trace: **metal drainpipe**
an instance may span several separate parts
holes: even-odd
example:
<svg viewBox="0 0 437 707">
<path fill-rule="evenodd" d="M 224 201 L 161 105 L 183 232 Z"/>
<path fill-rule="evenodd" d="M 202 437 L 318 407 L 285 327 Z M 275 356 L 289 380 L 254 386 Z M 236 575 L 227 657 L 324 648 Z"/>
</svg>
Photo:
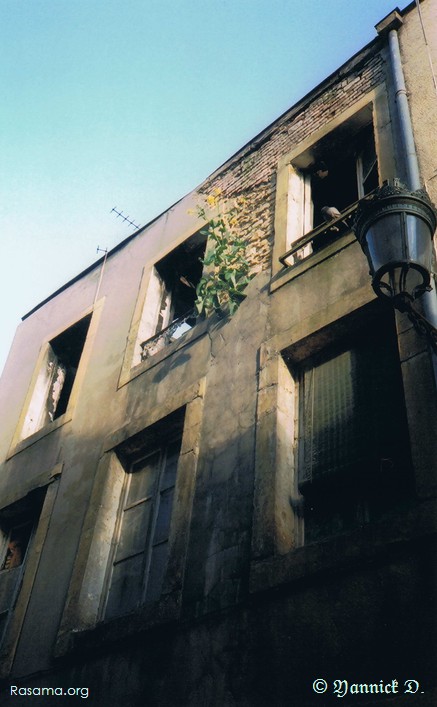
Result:
<svg viewBox="0 0 437 707">
<path fill-rule="evenodd" d="M 395 93 L 401 136 L 405 157 L 405 166 L 409 189 L 413 190 L 420 189 L 421 185 L 417 154 L 415 146 L 411 119 L 404 76 L 401 59 L 398 34 L 396 29 L 390 29 L 388 36 L 389 47 L 394 81 Z M 437 327 L 437 302 L 435 277 L 433 273 L 431 277 L 433 289 L 421 297 L 424 315 L 433 326 Z M 437 356 L 432 351 L 432 360 L 435 381 L 437 385 Z"/>
<path fill-rule="evenodd" d="M 402 141 L 405 153 L 405 164 L 409 189 L 416 190 L 421 188 L 419 169 L 408 102 L 407 93 L 401 60 L 399 42 L 397 30 L 393 29 L 389 33 L 389 45 L 395 88 L 395 95 L 398 112 Z"/>
</svg>

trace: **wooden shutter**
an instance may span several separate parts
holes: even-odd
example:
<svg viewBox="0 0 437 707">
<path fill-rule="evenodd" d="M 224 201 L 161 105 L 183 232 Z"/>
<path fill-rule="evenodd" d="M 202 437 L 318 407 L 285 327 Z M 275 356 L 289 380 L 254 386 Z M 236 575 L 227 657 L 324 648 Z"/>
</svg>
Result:
<svg viewBox="0 0 437 707">
<path fill-rule="evenodd" d="M 371 126 L 365 131 L 361 147 L 358 152 L 356 162 L 357 172 L 358 196 L 360 199 L 378 186 L 378 165 L 373 131 L 373 127 Z"/>
<path fill-rule="evenodd" d="M 287 213 L 287 221 L 286 244 L 288 249 L 297 240 L 312 229 L 312 219 L 313 221 L 311 194 L 310 177 L 306 175 L 290 164 L 288 168 Z"/>
</svg>

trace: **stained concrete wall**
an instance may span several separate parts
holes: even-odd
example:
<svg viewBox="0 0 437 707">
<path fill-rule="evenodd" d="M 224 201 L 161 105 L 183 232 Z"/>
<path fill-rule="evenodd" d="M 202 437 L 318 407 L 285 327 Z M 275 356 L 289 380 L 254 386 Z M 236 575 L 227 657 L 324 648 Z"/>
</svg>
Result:
<svg viewBox="0 0 437 707">
<path fill-rule="evenodd" d="M 311 686 L 315 678 L 370 682 L 417 679 L 423 687 L 423 695 L 380 695 L 366 703 L 411 704 L 427 707 L 435 704 L 435 559 L 436 399 L 428 350 L 402 316 L 397 322 L 415 482 L 414 496 L 406 507 L 371 525 L 319 544 L 305 546 L 290 530 L 293 520 L 288 501 L 290 452 L 279 445 L 283 380 L 279 365 L 282 350 L 297 346 L 303 358 L 341 330 L 344 337 L 351 316 L 378 315 L 364 257 L 352 236 L 346 236 L 298 266 L 271 279 L 272 246 L 274 239 L 277 161 L 376 89 L 388 91 L 388 106 L 381 138 L 382 170 L 391 168 L 396 135 L 395 104 L 384 45 L 379 38 L 235 156 L 189 196 L 109 256 L 96 298 L 99 267 L 86 273 L 30 315 L 19 328 L 0 386 L 0 405 L 7 411 L 1 437 L 0 495 L 6 506 L 36 487 L 56 486 L 47 531 L 34 556 L 32 580 L 26 583 L 13 636 L 4 647 L 4 704 L 20 704 L 7 685 L 89 687 L 91 704 L 218 706 L 327 705 L 339 699 L 331 693 L 315 695 Z M 133 615 L 105 623 L 98 620 L 98 602 L 104 579 L 101 542 L 110 534 L 111 455 L 118 444 L 184 405 L 188 421 L 184 435 L 184 481 L 179 484 L 172 557 L 161 602 Z M 247 289 L 247 297 L 231 320 L 212 319 L 163 352 L 132 369 L 126 355 L 145 270 L 202 226 L 190 211 L 204 195 L 219 187 L 223 198 L 246 195 L 238 226 L 249 242 L 251 263 L 258 273 Z M 41 345 L 91 309 L 95 300 L 92 330 L 70 417 L 22 441 L 17 433 Z M 401 32 L 408 81 L 417 69 L 411 48 L 417 40 L 418 24 L 410 9 Z M 357 697 L 347 696 L 342 704 L 355 705 Z M 33 696 L 34 704 L 46 704 L 48 698 Z M 424 138 L 418 130 L 417 141 L 423 154 Z M 420 157 L 425 170 L 434 157 Z M 51 698 L 54 705 L 66 698 Z"/>
</svg>

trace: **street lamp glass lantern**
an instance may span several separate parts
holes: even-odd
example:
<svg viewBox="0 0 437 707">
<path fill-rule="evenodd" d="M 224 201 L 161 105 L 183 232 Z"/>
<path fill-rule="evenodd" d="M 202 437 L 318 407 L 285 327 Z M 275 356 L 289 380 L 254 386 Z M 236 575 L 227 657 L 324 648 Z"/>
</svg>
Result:
<svg viewBox="0 0 437 707">
<path fill-rule="evenodd" d="M 430 274 L 432 267 L 432 239 L 436 226 L 436 212 L 426 193 L 422 191 L 411 192 L 396 181 L 394 185 L 385 184 L 370 197 L 361 202 L 354 225 L 355 232 L 369 263 L 372 285 L 377 295 L 383 297 L 388 297 L 397 308 L 404 309 L 406 304 L 421 296 L 430 289 Z"/>
</svg>

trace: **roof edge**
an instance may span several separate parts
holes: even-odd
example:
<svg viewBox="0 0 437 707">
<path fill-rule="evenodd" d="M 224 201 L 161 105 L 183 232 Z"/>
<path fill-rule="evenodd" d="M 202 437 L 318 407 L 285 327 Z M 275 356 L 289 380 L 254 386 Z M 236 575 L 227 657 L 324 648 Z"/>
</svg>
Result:
<svg viewBox="0 0 437 707">
<path fill-rule="evenodd" d="M 183 196 L 139 229 L 119 243 L 107 253 L 106 258 L 110 257 L 125 247 L 142 232 L 148 228 L 193 192 L 198 191 L 230 167 L 239 159 L 268 140 L 276 127 L 305 109 L 311 101 L 317 97 L 333 82 L 346 74 L 348 70 L 352 70 L 356 67 L 357 61 L 361 56 L 364 60 L 379 44 L 383 46 L 383 40 L 377 36 L 360 49 L 294 104 L 280 115 L 240 148 L 208 176 L 195 188 Z M 98 267 L 103 263 L 104 257 L 102 257 L 79 273 L 39 303 L 28 312 L 21 317 L 22 322 L 29 317 L 48 302 Z M 410 12 L 416 5 L 416 0 L 412 0 L 402 11 L 397 7 L 392 11 L 397 10 L 402 16 Z"/>
</svg>

